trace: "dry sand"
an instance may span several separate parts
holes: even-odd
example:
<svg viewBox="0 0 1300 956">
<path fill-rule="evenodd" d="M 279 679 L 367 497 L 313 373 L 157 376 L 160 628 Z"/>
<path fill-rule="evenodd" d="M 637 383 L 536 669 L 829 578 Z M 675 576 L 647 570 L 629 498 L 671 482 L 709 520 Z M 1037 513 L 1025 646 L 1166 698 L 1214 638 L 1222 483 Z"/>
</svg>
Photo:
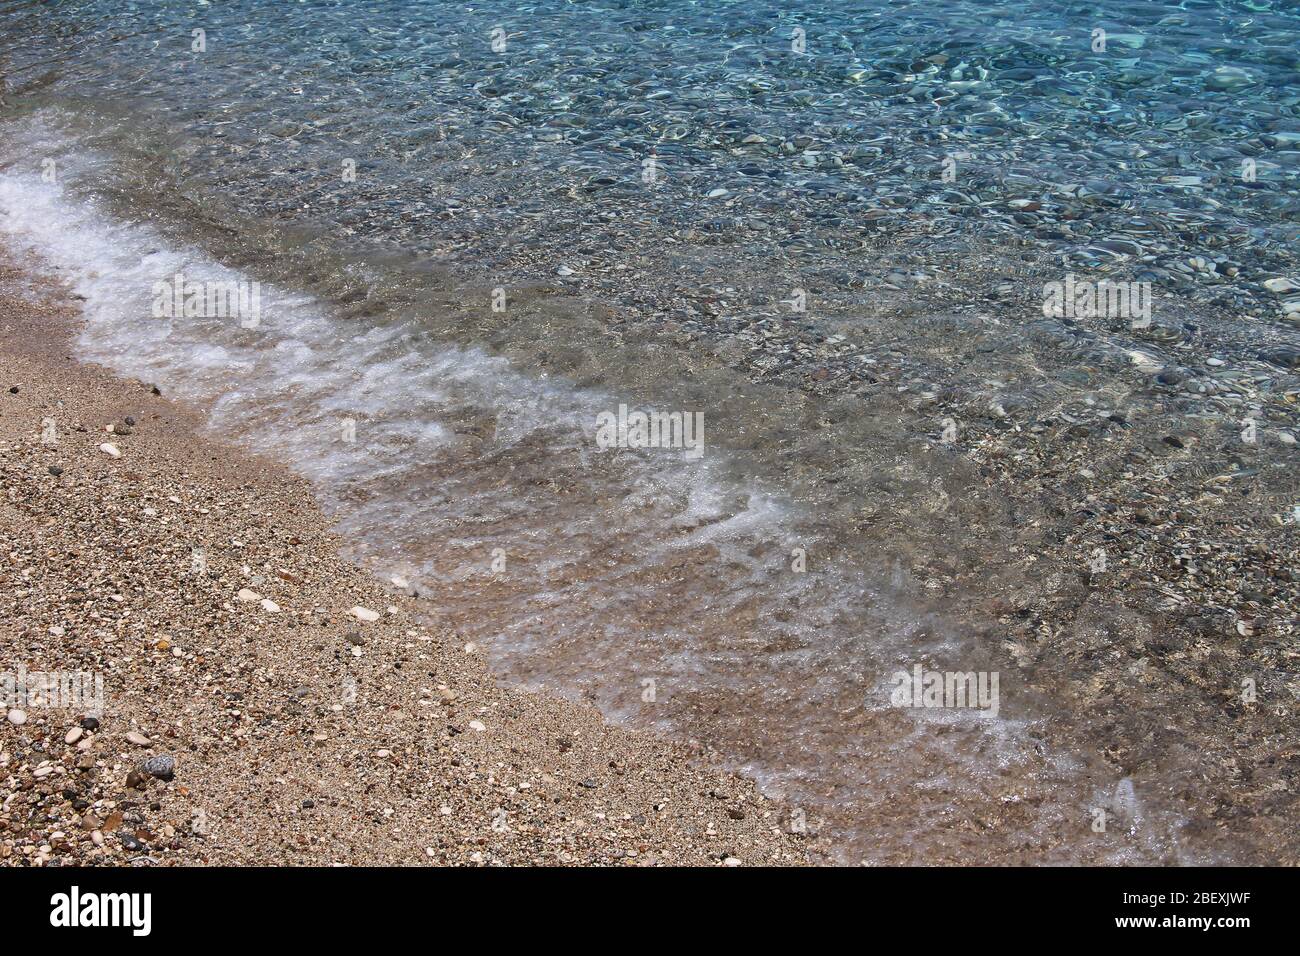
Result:
<svg viewBox="0 0 1300 956">
<path fill-rule="evenodd" d="M 815 838 L 794 824 L 802 815 L 760 796 L 751 782 L 712 768 L 687 746 L 611 726 L 589 706 L 497 686 L 484 654 L 429 618 L 420 602 L 348 565 L 306 485 L 283 469 L 199 434 L 199 417 L 149 387 L 73 361 L 68 340 L 78 327 L 78 305 L 55 285 L 5 261 L 0 271 L 0 671 L 102 673 L 106 703 L 96 729 L 81 707 L 28 706 L 0 721 L 0 862 L 23 865 L 334 864 L 801 864 L 822 859 Z M 373 623 L 357 619 L 354 606 L 378 612 Z"/>
</svg>

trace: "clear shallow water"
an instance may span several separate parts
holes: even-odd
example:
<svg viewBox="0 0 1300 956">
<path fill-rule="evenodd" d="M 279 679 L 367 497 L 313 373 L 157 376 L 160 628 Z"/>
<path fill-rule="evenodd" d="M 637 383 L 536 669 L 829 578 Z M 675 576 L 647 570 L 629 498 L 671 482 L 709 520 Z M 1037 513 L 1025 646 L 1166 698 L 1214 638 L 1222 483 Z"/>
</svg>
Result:
<svg viewBox="0 0 1300 956">
<path fill-rule="evenodd" d="M 1000 718 L 890 708 L 888 675 L 917 661 L 946 671 L 1007 668 L 980 595 L 942 594 L 906 570 L 918 557 L 982 569 L 988 595 L 1004 582 L 999 549 L 1039 544 L 1035 504 L 1003 500 L 934 440 L 936 391 L 984 407 L 1067 409 L 1148 387 L 1148 371 L 1196 365 L 1187 348 L 1242 359 L 1234 380 L 1198 375 L 1190 399 L 1231 414 L 1297 385 L 1287 363 L 1256 354 L 1295 346 L 1294 330 L 1264 278 L 1295 272 L 1296 16 L 1242 5 L 1100 4 L 1081 8 L 831 4 L 806 17 L 765 4 L 480 6 L 232 3 L 183 9 L 92 4 L 0 6 L 8 112 L 0 206 L 9 239 L 61 268 L 88 302 L 83 354 L 211 407 L 214 427 L 291 462 L 311 478 L 362 563 L 413 582 L 468 636 L 488 642 L 508 678 L 592 699 L 617 717 L 693 738 L 802 807 L 849 861 L 1198 861 L 1212 851 L 1181 836 L 1169 769 L 1128 784 L 1060 730 L 1057 704 L 1006 672 Z M 978 303 L 1033 267 L 1150 279 L 1216 320 L 1172 338 L 987 315 L 935 315 L 882 350 L 914 364 L 894 385 L 853 354 L 840 381 L 873 392 L 870 415 L 843 394 L 806 395 L 755 381 L 754 368 L 780 373 L 793 359 L 763 353 L 749 366 L 715 338 L 752 343 L 766 326 L 806 326 L 820 351 L 888 303 L 946 284 Z M 696 463 L 678 453 L 602 453 L 591 438 L 596 414 L 623 403 L 705 413 L 708 454 Z M 180 269 L 192 278 L 262 278 L 264 322 L 254 331 L 225 319 L 161 321 L 148 315 L 152 284 Z M 1098 837 L 1087 826 L 1097 805 L 1143 825 Z M 819 307 L 796 321 L 780 304 L 794 287 L 810 289 Z M 1067 354 L 1068 376 L 1021 348 L 1021 337 Z M 1088 49 L 1096 25 L 1110 33 L 1106 57 Z M 489 310 L 493 286 L 509 289 L 507 312 Z M 806 55 L 789 50 L 795 25 L 807 31 Z M 808 552 L 808 574 L 791 571 L 792 549 Z M 56 160 L 58 183 L 41 181 L 41 159 Z M 194 27 L 206 29 L 207 51 L 190 51 Z M 957 157 L 957 181 L 939 177 L 947 156 Z M 610 313 L 609 302 L 633 310 L 638 326 Z M 498 55 L 490 35 L 502 23 L 510 34 Z M 349 417 L 358 441 L 338 438 Z"/>
<path fill-rule="evenodd" d="M 1271 314 L 1277 305 L 1257 282 L 1292 263 L 1300 203 L 1295 190 L 1300 148 L 1297 12 L 1292 5 L 1268 2 L 934 3 L 819 3 L 805 10 L 762 1 L 698 3 L 294 3 L 5 5 L 5 51 L 10 88 L 77 98 L 153 121 L 168 147 L 155 158 L 193 184 L 217 187 L 226 200 L 262 217 L 330 223 L 331 228 L 497 271 L 501 280 L 566 264 L 591 283 L 654 303 L 666 263 L 682 269 L 694 290 L 743 278 L 755 299 L 778 302 L 798 282 L 832 298 L 881 246 L 962 251 L 974 241 L 1027 244 L 1064 265 L 1138 275 L 1234 308 Z M 1187 266 L 1191 256 L 1231 259 L 1244 270 L 1241 282 Z M 707 253 L 696 262 L 657 249 L 667 236 Z M 195 28 L 205 29 L 206 51 L 191 52 Z M 343 182 L 342 163 L 355 161 L 357 182 Z M 654 156 L 658 178 L 644 183 L 645 161 Z M 1092 51 L 1097 29 L 1107 32 L 1104 52 Z M 506 33 L 502 52 L 492 49 L 496 29 Z M 957 164 L 951 183 L 942 176 L 948 158 Z M 618 263 L 630 276 L 607 276 Z"/>
</svg>

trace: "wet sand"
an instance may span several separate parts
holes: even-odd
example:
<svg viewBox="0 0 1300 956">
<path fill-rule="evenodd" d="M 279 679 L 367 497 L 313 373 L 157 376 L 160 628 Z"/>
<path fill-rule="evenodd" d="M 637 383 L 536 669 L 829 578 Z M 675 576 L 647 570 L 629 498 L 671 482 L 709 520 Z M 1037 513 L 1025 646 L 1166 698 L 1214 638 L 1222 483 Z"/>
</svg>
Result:
<svg viewBox="0 0 1300 956">
<path fill-rule="evenodd" d="M 483 652 L 427 613 L 418 600 L 348 564 L 304 482 L 280 467 L 198 434 L 199 416 L 141 383 L 72 360 L 68 342 L 78 323 L 77 303 L 55 285 L 3 260 L 0 272 L 0 639 L 7 672 L 85 671 L 103 675 L 105 706 L 96 726 L 81 710 L 30 705 L 0 721 L 0 862 L 12 865 L 409 865 L 433 864 L 718 865 L 803 864 L 823 859 L 819 838 L 798 825 L 803 816 L 760 795 L 750 781 L 716 769 L 696 748 L 609 725 L 592 706 L 498 686 Z M 376 612 L 362 621 L 353 608 Z"/>
</svg>

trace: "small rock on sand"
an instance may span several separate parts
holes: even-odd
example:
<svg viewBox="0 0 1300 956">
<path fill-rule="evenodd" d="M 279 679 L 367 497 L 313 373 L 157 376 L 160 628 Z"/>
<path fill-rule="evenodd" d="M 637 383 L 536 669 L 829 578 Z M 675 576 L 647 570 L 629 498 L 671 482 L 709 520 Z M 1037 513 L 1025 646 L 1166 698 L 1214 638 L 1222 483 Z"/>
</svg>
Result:
<svg viewBox="0 0 1300 956">
<path fill-rule="evenodd" d="M 142 771 L 158 779 L 170 781 L 174 776 L 176 762 L 174 758 L 168 755 L 158 755 L 143 761 L 140 767 Z"/>
<path fill-rule="evenodd" d="M 373 610 L 360 606 L 355 606 L 350 609 L 349 613 L 358 619 L 364 622 L 373 622 L 379 620 L 380 614 Z"/>
<path fill-rule="evenodd" d="M 104 443 L 98 446 L 100 451 L 108 455 L 113 458 L 121 458 L 121 451 L 112 443 Z"/>
</svg>

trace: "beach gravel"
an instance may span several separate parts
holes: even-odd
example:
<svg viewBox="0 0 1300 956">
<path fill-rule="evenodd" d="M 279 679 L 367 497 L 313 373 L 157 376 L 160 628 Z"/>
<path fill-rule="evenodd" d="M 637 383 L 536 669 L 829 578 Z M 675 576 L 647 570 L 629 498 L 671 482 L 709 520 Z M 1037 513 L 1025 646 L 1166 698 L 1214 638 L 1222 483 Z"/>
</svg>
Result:
<svg viewBox="0 0 1300 956">
<path fill-rule="evenodd" d="M 789 832 L 789 810 L 759 794 L 753 783 L 718 768 L 695 748 L 613 726 L 589 706 L 497 685 L 485 654 L 464 653 L 466 642 L 430 616 L 427 606 L 348 564 L 305 484 L 282 469 L 200 433 L 198 416 L 150 387 L 71 360 L 68 336 L 76 324 L 73 302 L 47 302 L 15 268 L 0 267 L 0 350 L 9 379 L 23 384 L 0 401 L 0 639 L 6 672 L 87 672 L 103 676 L 103 710 L 39 706 L 11 708 L 0 726 L 0 862 L 18 865 L 431 865 L 679 865 L 796 864 L 815 859 L 816 836 Z M 43 419 L 56 421 L 57 441 L 43 441 Z M 100 444 L 110 423 L 115 442 Z"/>
</svg>

